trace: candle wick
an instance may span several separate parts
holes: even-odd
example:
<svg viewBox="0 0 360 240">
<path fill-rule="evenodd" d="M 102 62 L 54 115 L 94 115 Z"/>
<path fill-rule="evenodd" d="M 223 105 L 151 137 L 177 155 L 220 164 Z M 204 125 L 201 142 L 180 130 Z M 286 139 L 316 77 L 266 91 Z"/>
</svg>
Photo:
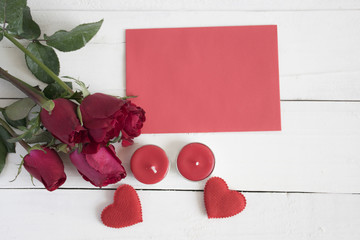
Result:
<svg viewBox="0 0 360 240">
<path fill-rule="evenodd" d="M 197 167 L 199 164 L 198 160 L 195 164 Z"/>
<path fill-rule="evenodd" d="M 151 169 L 156 175 L 157 171 L 155 166 L 151 166 Z"/>
</svg>

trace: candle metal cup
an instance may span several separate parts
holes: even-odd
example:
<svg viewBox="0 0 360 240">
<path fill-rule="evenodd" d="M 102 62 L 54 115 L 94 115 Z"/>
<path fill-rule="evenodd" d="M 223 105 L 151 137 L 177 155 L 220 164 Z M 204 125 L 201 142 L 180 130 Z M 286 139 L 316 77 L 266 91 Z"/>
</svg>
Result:
<svg viewBox="0 0 360 240">
<path fill-rule="evenodd" d="M 170 164 L 167 155 L 163 149 L 155 145 L 146 145 L 141 147 L 135 151 L 131 158 L 130 164 L 131 170 L 135 178 L 139 181 L 145 184 L 154 184 L 159 182 L 164 179 L 168 172 Z"/>
<path fill-rule="evenodd" d="M 190 143 L 184 146 L 179 153 L 177 158 L 177 162 L 176 166 L 181 175 L 187 179 L 193 181 L 200 181 L 205 179 L 211 175 L 215 167 L 215 157 L 212 151 L 209 147 L 202 143 L 194 142 L 195 143 Z"/>
</svg>

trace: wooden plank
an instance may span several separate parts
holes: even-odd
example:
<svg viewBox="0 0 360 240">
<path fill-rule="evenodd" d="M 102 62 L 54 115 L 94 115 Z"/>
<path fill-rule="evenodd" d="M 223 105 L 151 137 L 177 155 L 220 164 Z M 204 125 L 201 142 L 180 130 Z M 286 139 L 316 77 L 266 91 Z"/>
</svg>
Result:
<svg viewBox="0 0 360 240">
<path fill-rule="evenodd" d="M 290 1 L 284 0 L 275 0 L 271 1 L 261 0 L 225 0 L 221 1 L 207 0 L 176 0 L 178 1 L 164 0 L 160 1 L 154 0 L 124 0 L 120 1 L 114 0 L 101 1 L 95 0 L 58 1 L 40 0 L 31 0 L 28 4 L 32 10 L 84 10 L 123 11 L 132 11 L 136 10 L 155 11 L 159 10 L 166 11 L 190 10 L 203 11 L 212 10 L 216 11 L 233 10 L 251 11 L 268 10 L 330 10 L 359 9 L 360 5 L 358 1 L 350 0 L 341 0 L 343 1 L 330 0 L 326 1 L 322 0 L 294 0 Z"/>
<path fill-rule="evenodd" d="M 102 92 L 114 95 L 125 96 L 125 47 L 123 42 L 119 44 L 91 44 L 77 52 L 65 53 L 58 53 L 61 60 L 61 76 L 72 76 L 81 80 L 88 84 L 90 92 Z M 360 100 L 360 72 L 328 72 L 330 73 L 298 74 L 292 75 L 280 74 L 280 92 L 282 100 Z M 32 85 L 39 85 L 44 88 L 46 86 L 36 79 L 28 70 L 23 59 L 22 53 L 14 48 L 0 48 L 2 53 L 6 56 L 9 56 L 6 61 L 0 61 L 5 69 L 12 69 L 13 74 L 22 79 L 27 81 Z M 25 95 L 8 83 L 0 80 L 0 98 L 24 97 Z M 107 67 L 100 67 L 99 60 L 87 61 L 90 56 L 103 56 L 100 64 Z M 96 69 L 96 71 L 89 71 L 89 69 Z"/>
<path fill-rule="evenodd" d="M 222 12 L 179 11 L 175 12 L 134 12 L 130 11 L 119 12 L 56 11 L 52 12 L 40 11 L 33 14 L 35 18 L 43 28 L 43 32 L 50 34 L 60 28 L 69 29 L 80 23 L 94 21 L 100 18 L 105 18 L 103 27 L 93 41 L 86 47 L 77 52 L 67 53 L 59 53 L 61 64 L 61 75 L 68 75 L 76 77 L 90 85 L 90 90 L 120 95 L 124 94 L 125 78 L 125 48 L 124 29 L 131 28 L 174 27 L 209 26 L 278 24 L 281 98 L 285 100 L 360 100 L 360 44 L 360 34 L 358 27 L 360 20 L 360 14 L 356 11 L 334 11 L 314 12 L 310 11 L 298 12 L 245 12 L 241 13 L 232 11 Z M 0 45 L 1 54 L 0 65 L 15 75 L 36 84 L 37 82 L 27 69 L 23 59 L 23 54 L 13 47 L 9 41 L 3 40 Z M 8 84 L 0 80 L 0 97 L 7 98 L 23 96 L 20 92 L 13 88 Z"/>
<path fill-rule="evenodd" d="M 360 110 L 360 103 L 318 102 L 282 102 L 282 132 L 254 132 L 220 133 L 158 134 L 145 134 L 136 139 L 134 146 L 126 148 L 117 147 L 117 152 L 128 173 L 128 177 L 123 182 L 142 189 L 202 189 L 205 181 L 195 182 L 187 181 L 176 171 L 176 157 L 181 148 L 189 142 L 202 142 L 208 145 L 214 152 L 216 159 L 216 165 L 213 175 L 222 177 L 232 183 L 234 188 L 238 190 L 263 191 L 335 192 L 342 193 L 360 193 L 360 152 L 358 144 L 360 140 L 360 126 L 359 122 Z M 171 168 L 166 178 L 160 183 L 153 185 L 145 185 L 135 180 L 130 171 L 129 163 L 132 154 L 136 149 L 145 144 L 157 144 L 165 150 L 171 162 Z M 32 188 L 30 177 L 25 170 L 14 183 L 8 183 L 15 176 L 20 159 L 19 154 L 24 155 L 24 151 L 18 146 L 18 154 L 11 154 L 0 178 L 0 188 Z M 66 171 L 68 177 L 67 181 L 63 186 L 67 188 L 93 188 L 90 184 L 82 179 L 68 159 L 65 159 Z M 42 188 L 41 184 L 36 181 L 36 187 Z M 5 105 L 10 101 L 1 101 Z"/>
<path fill-rule="evenodd" d="M 354 240 L 360 238 L 360 213 L 359 209 L 360 201 L 360 195 L 312 194 L 281 194 L 245 193 L 248 204 L 245 210 L 237 216 L 226 219 L 207 219 L 203 201 L 203 192 L 145 191 L 138 191 L 143 211 L 143 222 L 139 224 L 123 229 L 112 229 L 104 226 L 100 220 L 100 215 L 103 208 L 112 202 L 114 191 L 72 190 L 62 190 L 49 193 L 44 190 L 0 190 L 1 197 L 0 202 L 0 233 L 3 239 L 85 239 L 89 240 L 96 239 L 218 239 L 291 239 L 296 240 L 300 239 L 335 240 L 341 239 Z"/>
<path fill-rule="evenodd" d="M 124 44 L 91 44 L 79 51 L 66 53 L 58 52 L 61 66 L 61 71 L 60 76 L 70 76 L 85 82 L 91 92 L 102 92 L 120 96 L 125 96 L 125 51 Z M 0 66 L 7 70 L 15 76 L 25 81 L 34 86 L 39 84 L 43 89 L 46 85 L 35 78 L 27 68 L 22 52 L 14 48 L 0 48 L 0 52 L 8 58 L 0 58 Z M 7 82 L 0 79 L 0 98 L 5 98 L 24 97 L 24 94 Z M 72 81 L 68 79 L 63 79 L 67 81 Z M 74 87 L 78 86 L 74 82 Z"/>
</svg>

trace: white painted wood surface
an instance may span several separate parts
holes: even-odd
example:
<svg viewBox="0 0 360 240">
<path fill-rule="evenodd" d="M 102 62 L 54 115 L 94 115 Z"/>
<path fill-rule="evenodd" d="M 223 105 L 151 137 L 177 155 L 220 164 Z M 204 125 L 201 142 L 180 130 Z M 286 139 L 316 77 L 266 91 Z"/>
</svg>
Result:
<svg viewBox="0 0 360 240">
<path fill-rule="evenodd" d="M 35 180 L 36 186 L 32 186 L 28 173 L 24 170 L 14 183 L 8 182 L 16 175 L 16 164 L 21 160 L 17 154 L 11 154 L 0 178 L 0 239 L 232 239 L 360 239 L 360 29 L 360 2 L 353 0 L 306 1 L 226 0 L 222 1 L 200 0 L 133 0 L 116 1 L 80 0 L 64 1 L 29 0 L 34 19 L 41 25 L 43 32 L 50 34 L 61 28 L 68 30 L 80 23 L 105 19 L 103 27 L 95 38 L 85 48 L 73 53 L 59 53 L 61 65 L 61 74 L 76 77 L 90 85 L 90 90 L 120 95 L 125 94 L 125 51 L 124 28 L 139 28 L 278 24 L 282 123 L 283 130 L 278 132 L 175 134 L 143 135 L 137 139 L 135 145 L 126 149 L 118 147 L 117 151 L 130 175 L 122 182 L 133 185 L 138 191 L 143 206 L 144 222 L 126 229 L 115 230 L 104 227 L 99 219 L 102 208 L 111 203 L 114 190 L 121 182 L 103 190 L 95 188 L 81 178 L 69 161 L 65 160 L 68 179 L 61 189 L 49 193 Z M 244 191 L 249 204 L 244 212 L 230 219 L 220 220 L 210 220 L 206 218 L 201 191 L 205 182 L 188 182 L 176 172 L 175 163 L 177 154 L 183 145 L 195 141 L 203 142 L 211 147 L 216 157 L 215 175 L 223 177 L 233 189 Z M 158 184 L 149 186 L 136 182 L 129 170 L 129 158 L 138 147 L 150 143 L 163 147 L 172 163 L 168 176 Z M 34 84 L 38 83 L 26 68 L 22 54 L 6 40 L 0 43 L 0 65 L 14 74 Z M 23 95 L 8 83 L 0 81 L 0 106 L 5 106 Z M 26 153 L 18 147 L 18 154 Z"/>
<path fill-rule="evenodd" d="M 10 207 L 2 207 L 2 213 L 0 217 L 2 239 L 43 239 L 66 240 L 131 239 L 172 239 L 176 240 L 191 239 L 268 239 L 281 240 L 320 239 L 327 240 L 350 239 L 360 239 L 358 224 L 360 220 L 360 214 L 352 207 L 360 205 L 360 195 L 264 193 L 245 193 L 248 201 L 247 208 L 238 216 L 226 219 L 207 219 L 204 207 L 202 192 L 154 191 L 138 191 L 139 197 L 142 202 L 143 212 L 143 222 L 125 229 L 113 229 L 105 227 L 100 220 L 100 214 L 102 210 L 112 199 L 114 191 L 70 190 L 59 190 L 50 194 L 45 190 L 0 190 L 2 204 Z"/>
<path fill-rule="evenodd" d="M 359 122 L 360 110 L 360 103 L 348 102 L 281 102 L 283 131 L 277 132 L 210 133 L 172 134 L 145 134 L 136 139 L 136 143 L 132 147 L 124 148 L 118 147 L 117 152 L 129 174 L 124 182 L 141 189 L 194 189 L 199 190 L 203 188 L 203 182 L 194 182 L 185 180 L 176 170 L 176 157 L 181 148 L 189 142 L 202 142 L 210 146 L 216 156 L 216 166 L 213 174 L 227 179 L 238 190 L 254 191 L 321 192 L 348 193 L 360 193 L 360 149 L 358 145 L 360 141 L 360 126 Z M 144 144 L 155 144 L 161 146 L 166 152 L 171 162 L 171 170 L 165 180 L 155 185 L 146 185 L 139 182 L 132 176 L 130 169 L 130 157 L 135 150 Z M 17 154 L 10 154 L 8 163 L 0 177 L 0 188 L 14 188 L 33 187 L 29 179 L 29 174 L 24 171 L 15 182 L 10 183 L 16 173 L 17 165 L 21 160 L 18 154 L 26 154 L 19 145 Z M 67 173 L 68 179 L 62 187 L 69 188 L 92 188 L 91 184 L 82 180 L 74 167 L 67 161 Z M 36 187 L 42 188 L 41 184 L 37 182 Z M 9 101 L 0 101 L 7 105 Z"/>
<path fill-rule="evenodd" d="M 43 32 L 51 34 L 60 28 L 70 30 L 79 23 L 95 21 L 104 18 L 104 24 L 96 37 L 84 48 L 78 51 L 70 53 L 59 53 L 61 68 L 60 75 L 72 76 L 88 83 L 91 91 L 100 91 L 115 94 L 124 94 L 125 80 L 125 29 L 133 28 L 212 26 L 278 24 L 281 100 L 360 100 L 360 73 L 359 69 L 360 63 L 360 36 L 359 29 L 360 15 L 358 10 L 336 11 L 194 11 L 88 11 L 81 10 L 63 11 L 38 11 L 34 14 L 34 19 L 41 23 Z M 29 73 L 23 60 L 23 54 L 8 41 L 4 40 L 0 45 L 1 53 L 8 57 L 0 57 L 0 65 L 12 72 L 16 72 L 19 77 L 29 80 L 33 83 L 38 83 Z M 6 97 L 23 96 L 18 90 L 12 88 L 6 83 L 0 82 L 0 96 Z"/>
</svg>

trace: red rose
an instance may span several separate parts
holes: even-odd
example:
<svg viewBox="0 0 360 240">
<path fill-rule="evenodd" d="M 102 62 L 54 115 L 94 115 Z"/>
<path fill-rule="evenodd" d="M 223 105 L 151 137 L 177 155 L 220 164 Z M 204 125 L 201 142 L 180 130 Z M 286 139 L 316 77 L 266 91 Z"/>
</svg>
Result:
<svg viewBox="0 0 360 240">
<path fill-rule="evenodd" d="M 122 108 L 125 113 L 126 113 L 126 117 L 124 127 L 122 131 L 122 145 L 124 146 L 128 146 L 132 144 L 133 142 L 132 138 L 139 136 L 141 133 L 141 129 L 143 126 L 143 122 L 146 120 L 145 115 L 145 111 L 141 108 L 137 106 L 129 101 L 127 101 L 125 105 Z"/>
<path fill-rule="evenodd" d="M 89 142 L 88 137 L 87 130 L 82 127 L 76 113 L 77 105 L 69 100 L 60 98 L 54 100 L 55 106 L 51 113 L 43 109 L 41 110 L 40 115 L 41 121 L 47 130 L 53 134 L 56 138 L 72 147 L 77 143 L 84 142 Z"/>
<path fill-rule="evenodd" d="M 107 144 L 106 143 L 110 140 L 118 136 L 119 136 L 120 132 L 124 126 L 125 116 L 123 112 L 121 111 L 121 107 L 125 104 L 125 100 L 119 99 L 115 97 L 100 93 L 96 93 L 86 97 L 81 103 L 80 108 L 84 125 L 89 131 L 89 135 L 94 142 Z"/>
<path fill-rule="evenodd" d="M 101 187 L 111 184 L 115 183 L 126 177 L 126 172 L 115 152 L 114 148 L 111 144 L 109 147 L 102 146 L 96 153 L 90 154 L 84 152 L 80 153 L 76 150 L 70 154 L 70 158 L 72 162 L 76 167 L 79 172 L 83 177 L 86 181 L 90 181 L 94 186 Z"/>
<path fill-rule="evenodd" d="M 27 171 L 34 177 L 41 182 L 42 182 L 48 191 L 52 191 L 55 190 L 65 182 L 66 176 L 64 170 L 64 166 L 62 161 L 57 152 L 51 149 L 44 147 L 42 147 L 44 151 L 40 150 L 31 150 L 29 154 L 24 157 L 24 166 Z"/>
</svg>

